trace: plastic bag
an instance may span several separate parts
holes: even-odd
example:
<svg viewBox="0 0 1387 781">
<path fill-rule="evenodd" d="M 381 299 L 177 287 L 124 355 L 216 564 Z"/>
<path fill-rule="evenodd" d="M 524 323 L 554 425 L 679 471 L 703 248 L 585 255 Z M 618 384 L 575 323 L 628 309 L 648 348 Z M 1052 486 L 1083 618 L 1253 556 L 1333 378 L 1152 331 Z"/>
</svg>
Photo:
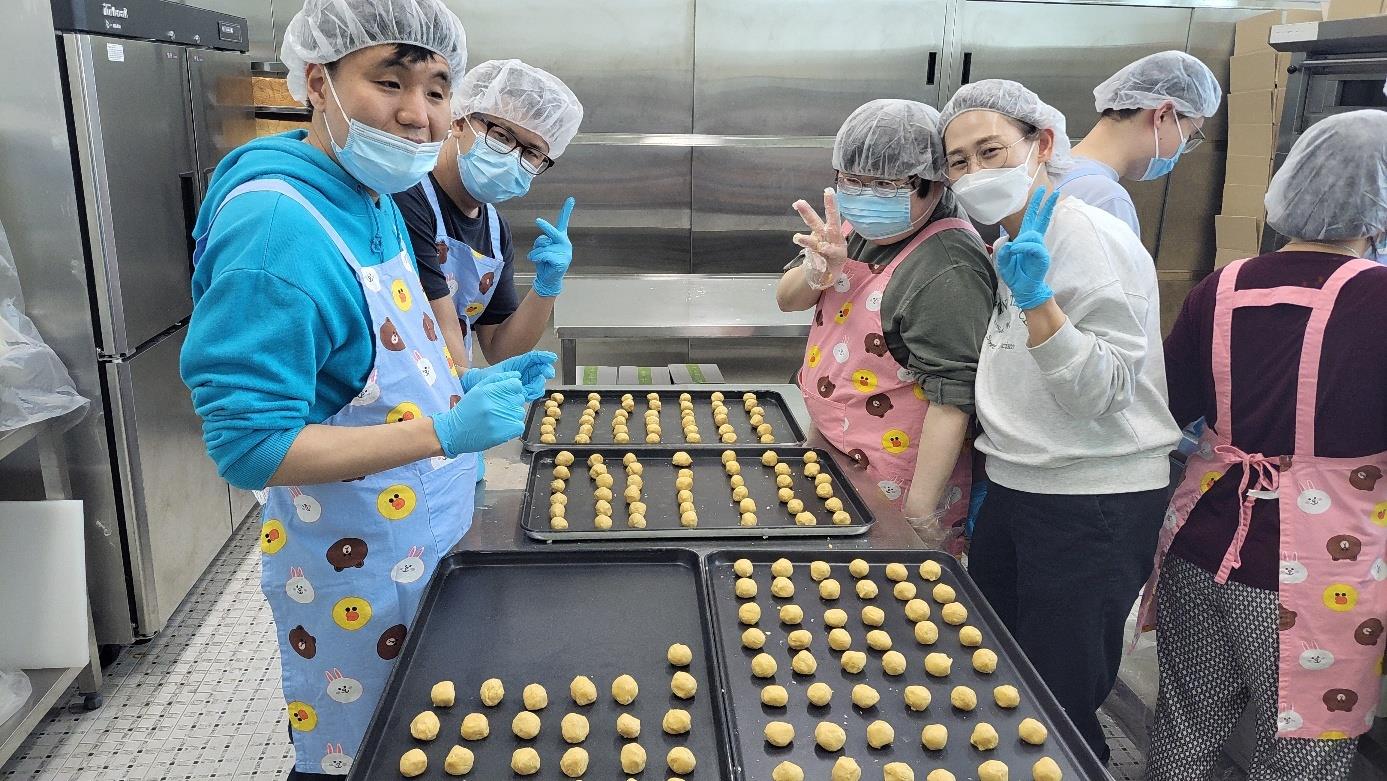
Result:
<svg viewBox="0 0 1387 781">
<path fill-rule="evenodd" d="M 925 517 L 917 518 L 907 517 L 907 521 L 927 549 L 943 550 L 956 558 L 966 555 L 967 543 L 962 522 L 946 527 L 942 522 L 947 510 L 939 510 Z"/>
<path fill-rule="evenodd" d="M 0 225 L 0 433 L 65 414 L 87 404 L 87 400 L 78 393 L 66 368 L 58 357 L 45 343 L 32 322 L 26 315 L 16 267 L 3 225 Z"/>
<path fill-rule="evenodd" d="M 26 674 L 17 670 L 12 671 L 0 669 L 0 723 L 4 722 L 13 716 L 28 700 L 32 693 L 32 685 Z"/>
</svg>

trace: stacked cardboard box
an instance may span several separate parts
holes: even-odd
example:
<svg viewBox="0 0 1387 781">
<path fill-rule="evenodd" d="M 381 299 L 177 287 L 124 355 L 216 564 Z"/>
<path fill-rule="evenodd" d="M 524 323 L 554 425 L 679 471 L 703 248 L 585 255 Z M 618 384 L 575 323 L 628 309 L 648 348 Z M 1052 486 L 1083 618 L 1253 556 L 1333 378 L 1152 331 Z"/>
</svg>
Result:
<svg viewBox="0 0 1387 781">
<path fill-rule="evenodd" d="M 1265 217 L 1264 196 L 1270 181 L 1280 122 L 1285 100 L 1290 55 L 1270 48 L 1269 38 L 1272 26 L 1320 20 L 1320 13 L 1308 11 L 1275 11 L 1246 19 L 1236 25 L 1234 55 L 1230 62 L 1228 152 L 1222 211 L 1215 221 L 1217 244 L 1216 267 L 1221 267 L 1234 260 L 1258 254 Z"/>
<path fill-rule="evenodd" d="M 1324 16 L 1325 20 L 1338 20 L 1359 18 L 1387 14 L 1387 1 L 1381 0 L 1330 0 L 1326 8 Z"/>
</svg>

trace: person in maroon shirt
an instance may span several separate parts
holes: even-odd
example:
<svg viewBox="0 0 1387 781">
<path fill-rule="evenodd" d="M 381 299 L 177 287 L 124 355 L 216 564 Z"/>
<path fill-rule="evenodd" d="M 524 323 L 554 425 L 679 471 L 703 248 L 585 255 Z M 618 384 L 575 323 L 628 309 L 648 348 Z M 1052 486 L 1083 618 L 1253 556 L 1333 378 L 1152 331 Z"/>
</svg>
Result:
<svg viewBox="0 0 1387 781">
<path fill-rule="evenodd" d="M 1387 527 L 1375 539 L 1370 511 L 1354 503 L 1380 501 L 1349 469 L 1382 472 L 1370 463 L 1387 452 L 1387 268 L 1355 259 L 1372 256 L 1387 230 L 1387 111 L 1358 111 L 1318 122 L 1299 139 L 1266 195 L 1269 226 L 1292 239 L 1281 249 L 1217 271 L 1192 290 L 1164 345 L 1172 415 L 1181 426 L 1204 417 L 1210 427 L 1168 514 L 1154 597 L 1161 685 L 1146 775 L 1152 781 L 1210 778 L 1215 760 L 1250 699 L 1256 706 L 1258 737 L 1251 778 L 1347 779 L 1359 734 L 1371 724 L 1377 689 L 1353 693 L 1353 729 L 1316 730 L 1313 737 L 1290 737 L 1342 709 L 1337 697 L 1360 667 L 1382 658 L 1383 602 L 1362 601 L 1387 575 Z M 1333 579 L 1360 577 L 1361 632 L 1339 632 L 1350 653 L 1329 654 L 1317 645 L 1290 661 L 1295 685 L 1280 686 L 1280 643 L 1298 623 L 1281 583 L 1300 584 L 1320 565 L 1314 555 L 1350 566 Z M 1306 492 L 1286 470 L 1325 458 L 1354 459 L 1333 482 L 1335 513 L 1351 513 L 1369 530 L 1343 540 L 1333 535 L 1341 519 L 1305 505 Z M 1321 342 L 1310 324 L 1317 294 L 1326 313 Z M 1301 356 L 1319 342 L 1319 368 L 1302 370 Z M 1281 523 L 1296 524 L 1298 546 L 1288 551 Z M 1302 632 L 1318 616 L 1299 603 Z M 1285 696 L 1311 688 L 1324 699 Z M 1305 388 L 1313 388 L 1313 398 L 1297 399 Z"/>
</svg>

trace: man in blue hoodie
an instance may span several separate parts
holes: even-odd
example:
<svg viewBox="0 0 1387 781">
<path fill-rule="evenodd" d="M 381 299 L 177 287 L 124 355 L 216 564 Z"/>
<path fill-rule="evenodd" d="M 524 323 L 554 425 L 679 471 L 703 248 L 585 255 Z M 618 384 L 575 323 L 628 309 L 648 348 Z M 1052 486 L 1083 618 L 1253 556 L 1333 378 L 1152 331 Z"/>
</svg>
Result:
<svg viewBox="0 0 1387 781">
<path fill-rule="evenodd" d="M 180 368 L 203 424 L 207 449 L 228 482 L 265 492 L 260 539 L 263 587 L 276 621 L 289 723 L 296 750 L 295 779 L 347 772 L 433 568 L 470 527 L 478 452 L 521 434 L 524 403 L 538 397 L 553 374 L 553 353 L 528 353 L 484 370 L 456 371 L 428 306 L 392 194 L 415 186 L 432 167 L 451 122 L 450 91 L 465 70 L 465 40 L 460 21 L 437 0 L 309 0 L 286 28 L 282 52 L 291 93 L 313 106 L 312 129 L 256 140 L 235 151 L 218 166 L 195 230 L 194 310 Z"/>
</svg>

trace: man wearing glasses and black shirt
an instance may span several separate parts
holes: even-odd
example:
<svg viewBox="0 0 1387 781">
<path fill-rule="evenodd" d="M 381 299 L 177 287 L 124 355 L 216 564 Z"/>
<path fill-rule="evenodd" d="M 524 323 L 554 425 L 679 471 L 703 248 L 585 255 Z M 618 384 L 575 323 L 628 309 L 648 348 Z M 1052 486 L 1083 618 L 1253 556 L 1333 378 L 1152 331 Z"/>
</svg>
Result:
<svg viewBox="0 0 1387 781">
<path fill-rule="evenodd" d="M 474 364 L 473 348 L 478 345 L 489 364 L 532 350 L 545 330 L 573 254 L 566 230 L 575 201 L 567 199 L 556 223 L 536 220 L 541 232 L 527 258 L 535 264 L 535 280 L 530 293 L 520 301 L 513 282 L 513 252 L 509 227 L 494 205 L 526 195 L 533 179 L 551 167 L 576 134 L 584 112 L 577 98 L 557 77 L 515 59 L 483 62 L 468 72 L 453 93 L 453 127 L 432 173 L 422 183 L 394 197 L 408 228 L 425 293 L 430 301 L 437 327 L 425 314 L 425 333 L 437 333 L 444 339 L 451 365 L 460 372 Z"/>
</svg>

